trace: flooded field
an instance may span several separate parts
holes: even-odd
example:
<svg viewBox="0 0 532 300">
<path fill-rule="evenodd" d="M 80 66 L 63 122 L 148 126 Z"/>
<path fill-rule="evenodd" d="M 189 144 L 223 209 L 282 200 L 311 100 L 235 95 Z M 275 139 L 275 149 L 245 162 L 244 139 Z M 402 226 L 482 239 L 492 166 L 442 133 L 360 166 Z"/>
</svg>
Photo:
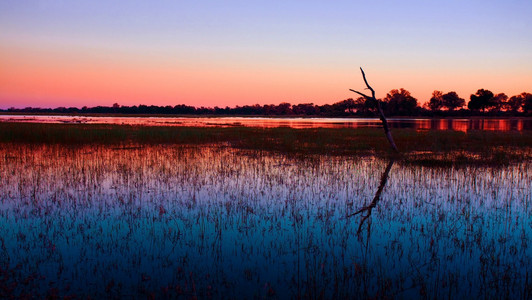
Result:
<svg viewBox="0 0 532 300">
<path fill-rule="evenodd" d="M 223 127 L 240 126 L 266 128 L 286 127 L 299 129 L 308 128 L 375 128 L 381 126 L 381 121 L 377 118 L 312 118 L 290 117 L 277 118 L 267 117 L 142 117 L 81 116 L 41 115 L 0 115 L 0 122 L 14 122 L 60 124 L 103 124 L 145 126 L 196 127 Z M 532 118 L 451 118 L 445 119 L 413 118 L 389 118 L 388 122 L 392 128 L 409 128 L 419 130 L 452 130 L 466 132 L 472 130 L 507 131 L 515 131 L 532 130 Z"/>
<path fill-rule="evenodd" d="M 35 296 L 119 297 L 278 298 L 464 298 L 469 297 L 526 299 L 532 296 L 532 172 L 530 160 L 503 167 L 470 166 L 429 168 L 373 157 L 313 155 L 295 157 L 256 150 L 241 150 L 221 145 L 79 145 L 0 143 L 0 296 Z"/>
</svg>

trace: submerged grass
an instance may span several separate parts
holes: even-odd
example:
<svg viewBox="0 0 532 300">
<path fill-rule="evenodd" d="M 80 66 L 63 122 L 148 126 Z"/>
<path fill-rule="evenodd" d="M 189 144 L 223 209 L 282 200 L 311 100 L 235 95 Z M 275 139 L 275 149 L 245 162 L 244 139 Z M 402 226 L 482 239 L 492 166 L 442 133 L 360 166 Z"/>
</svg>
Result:
<svg viewBox="0 0 532 300">
<path fill-rule="evenodd" d="M 530 281 L 532 222 L 531 198 L 532 174 L 529 162 L 498 168 L 470 166 L 462 168 L 427 168 L 416 166 L 399 166 L 375 157 L 308 155 L 305 160 L 278 153 L 205 145 L 145 144 L 133 146 L 89 144 L 85 145 L 2 143 L 0 147 L 0 292 L 0 298 L 144 298 L 167 299 L 195 298 L 294 299 L 415 299 L 419 298 L 480 299 L 530 299 L 532 288 Z M 352 215 L 361 209 L 372 205 L 371 214 Z M 299 131 L 286 131 L 293 139 Z"/>
<path fill-rule="evenodd" d="M 296 155 L 320 154 L 333 155 L 374 155 L 385 157 L 392 155 L 381 128 L 317 128 L 297 129 L 285 127 L 265 128 L 237 126 L 233 127 L 171 127 L 93 124 L 53 124 L 31 123 L 7 123 L 0 123 L 0 142 L 39 144 L 83 145 L 90 144 L 187 144 L 191 145 L 214 144 L 225 144 L 238 149 L 270 151 Z M 406 163 L 440 166 L 470 164 L 504 165 L 509 163 L 532 159 L 532 131 L 470 131 L 466 132 L 452 131 L 422 131 L 411 129 L 394 129 L 393 134 L 397 144 L 403 155 L 401 160 Z"/>
</svg>

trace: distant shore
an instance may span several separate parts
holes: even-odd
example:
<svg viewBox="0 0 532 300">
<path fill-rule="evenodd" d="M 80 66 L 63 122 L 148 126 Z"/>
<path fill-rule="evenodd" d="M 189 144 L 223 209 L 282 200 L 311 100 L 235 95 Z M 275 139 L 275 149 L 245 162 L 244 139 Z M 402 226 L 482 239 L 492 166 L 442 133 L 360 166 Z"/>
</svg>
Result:
<svg viewBox="0 0 532 300">
<path fill-rule="evenodd" d="M 234 117 L 243 118 L 270 118 L 274 119 L 291 118 L 314 119 L 328 119 L 332 118 L 349 119 L 378 119 L 378 116 L 357 116 L 359 115 L 339 116 L 309 115 L 297 115 L 293 114 L 287 115 L 246 115 L 224 114 L 219 115 L 209 114 L 134 114 L 112 113 L 67 113 L 45 112 L 12 112 L 0 111 L 0 115 L 31 116 L 61 116 L 84 117 L 124 117 L 128 118 L 141 117 L 181 118 L 230 118 Z M 469 116 L 463 115 L 452 115 L 447 116 L 435 115 L 431 116 L 423 115 L 401 116 L 390 116 L 389 119 L 515 119 L 532 120 L 532 116 L 497 115 L 487 115 L 473 115 Z"/>
</svg>

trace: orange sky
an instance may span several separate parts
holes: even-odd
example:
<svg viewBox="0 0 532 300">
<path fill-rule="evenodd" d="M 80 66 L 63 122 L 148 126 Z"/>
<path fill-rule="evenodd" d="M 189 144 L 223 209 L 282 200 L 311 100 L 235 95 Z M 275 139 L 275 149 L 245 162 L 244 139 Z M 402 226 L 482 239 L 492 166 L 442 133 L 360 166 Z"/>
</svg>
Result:
<svg viewBox="0 0 532 300">
<path fill-rule="evenodd" d="M 122 105 L 162 105 L 227 106 L 261 104 L 276 104 L 282 102 L 323 104 L 336 102 L 356 95 L 349 92 L 349 88 L 362 90 L 364 86 L 358 67 L 363 67 L 379 98 L 391 89 L 406 88 L 421 104 L 429 99 L 433 90 L 454 91 L 467 100 L 470 94 L 481 88 L 513 95 L 526 91 L 532 92 L 532 34 L 529 21 L 498 20 L 495 26 L 484 18 L 507 8 L 503 2 L 494 2 L 479 9 L 453 3 L 438 9 L 454 18 L 451 22 L 432 10 L 436 7 L 422 6 L 418 13 L 407 10 L 420 6 L 409 2 L 399 8 L 390 3 L 364 7 L 368 13 L 374 10 L 388 14 L 388 19 L 346 19 L 352 14 L 314 3 L 303 14 L 297 15 L 302 8 L 296 5 L 287 8 L 289 12 L 267 11 L 252 5 L 219 11 L 214 9 L 205 11 L 206 7 L 178 7 L 189 10 L 190 15 L 175 19 L 170 10 L 167 17 L 163 13 L 167 7 L 132 9 L 124 17 L 108 16 L 86 2 L 66 7 L 53 5 L 55 1 L 48 1 L 49 7 L 0 4 L 0 26 L 7 30 L 0 32 L 0 108 L 33 106 L 39 107 L 111 105 L 116 102 Z M 517 15 L 530 11 L 530 5 L 524 3 Z M 108 10 L 122 13 L 121 8 L 110 6 Z M 344 9 L 353 8 L 349 2 L 341 3 Z M 250 16 L 244 17 L 237 12 L 244 9 Z M 94 15 L 86 14 L 87 9 L 95 9 Z M 456 6 L 467 11 L 455 11 Z M 415 20 L 411 16 L 425 16 Z"/>
<path fill-rule="evenodd" d="M 22 106 L 81 106 L 110 105 L 117 102 L 123 105 L 153 104 L 162 105 L 186 104 L 200 106 L 216 106 L 277 103 L 285 101 L 292 103 L 312 102 L 318 104 L 331 103 L 355 96 L 349 92 L 348 88 L 363 89 L 364 85 L 357 67 L 298 66 L 291 69 L 278 65 L 256 64 L 235 66 L 221 62 L 201 65 L 176 61 L 169 63 L 157 62 L 148 58 L 119 56 L 111 58 L 95 54 L 73 55 L 61 51 L 36 53 L 22 49 L 13 50 L 3 47 L 1 52 L 2 62 L 0 97 L 7 105 L 17 105 L 11 99 L 20 99 Z M 385 66 L 376 65 L 365 67 L 368 78 L 380 98 L 392 88 L 406 88 L 421 102 L 428 99 L 434 89 L 446 91 L 455 90 L 465 99 L 479 88 L 487 88 L 497 93 L 502 92 L 512 95 L 526 91 L 532 81 L 532 75 L 526 70 L 508 71 L 487 69 L 480 73 L 476 70 L 461 70 L 457 72 L 451 68 L 438 67 L 437 71 L 422 67 L 414 68 L 406 66 L 388 70 Z"/>
</svg>

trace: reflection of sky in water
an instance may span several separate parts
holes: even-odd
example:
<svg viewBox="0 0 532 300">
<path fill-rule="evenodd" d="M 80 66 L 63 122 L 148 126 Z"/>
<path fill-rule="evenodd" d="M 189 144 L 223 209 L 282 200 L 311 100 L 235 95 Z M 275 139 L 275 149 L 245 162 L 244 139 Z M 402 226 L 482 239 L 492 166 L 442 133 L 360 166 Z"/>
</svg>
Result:
<svg viewBox="0 0 532 300">
<path fill-rule="evenodd" d="M 335 158 L 319 156 L 298 160 L 279 155 L 242 152 L 225 148 L 189 148 L 169 146 L 149 146 L 127 150 L 105 147 L 64 149 L 58 146 L 13 146 L 4 144 L 0 149 L 0 194 L 1 266 L 0 285 L 16 294 L 31 293 L 68 295 L 93 294 L 102 296 L 155 295 L 222 296 L 248 298 L 255 296 L 320 296 L 339 298 L 346 296 L 426 296 L 451 297 L 477 296 L 522 298 L 530 281 L 532 221 L 530 164 L 525 163 L 501 169 L 484 168 L 444 169 L 394 165 L 381 198 L 358 234 L 361 216 L 344 217 L 371 203 L 387 163 L 370 158 Z"/>
<path fill-rule="evenodd" d="M 186 126 L 209 127 L 243 126 L 269 128 L 276 127 L 307 128 L 347 128 L 380 127 L 382 122 L 377 118 L 300 118 L 296 117 L 286 118 L 251 117 L 106 117 L 84 116 L 8 115 L 0 115 L 0 122 L 60 123 L 71 124 L 121 124 L 151 126 Z M 479 130 L 515 131 L 532 130 L 532 119 L 484 119 L 480 118 L 468 119 L 432 119 L 388 118 L 389 125 L 393 128 L 411 128 L 419 130 L 454 130 L 458 131 Z"/>
</svg>

